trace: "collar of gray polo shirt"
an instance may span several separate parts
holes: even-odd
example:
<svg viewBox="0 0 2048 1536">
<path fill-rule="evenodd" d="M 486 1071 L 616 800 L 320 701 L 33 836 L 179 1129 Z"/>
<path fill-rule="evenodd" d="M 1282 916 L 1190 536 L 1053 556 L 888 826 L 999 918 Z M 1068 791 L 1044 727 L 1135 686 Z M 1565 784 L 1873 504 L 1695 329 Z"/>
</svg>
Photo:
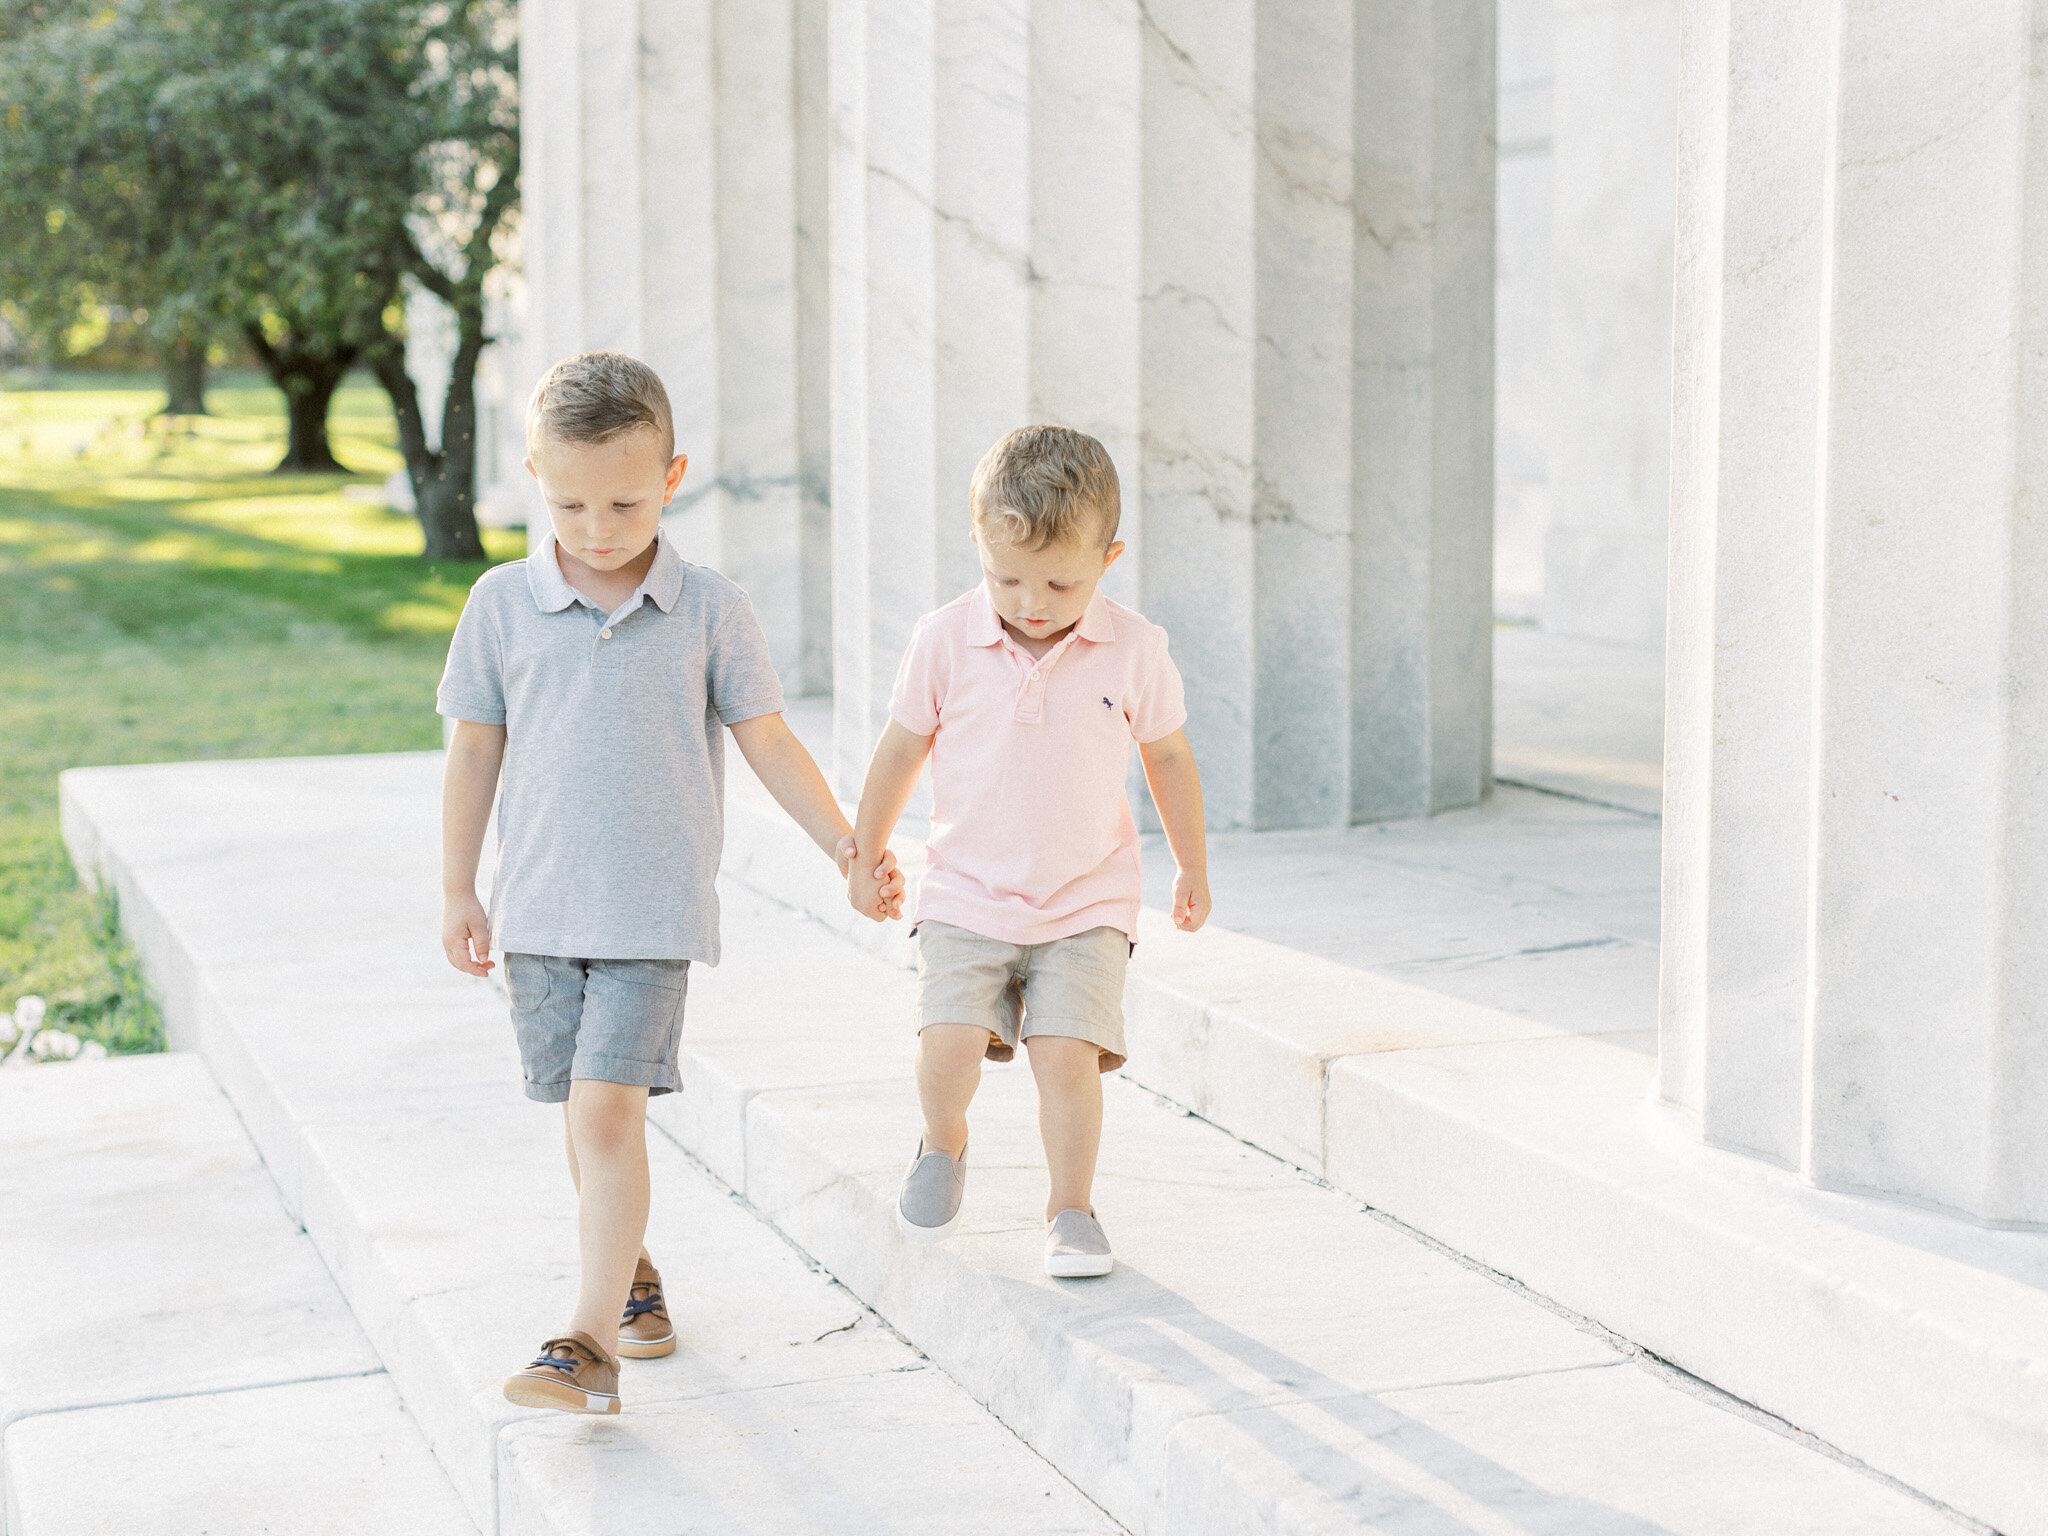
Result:
<svg viewBox="0 0 2048 1536">
<path fill-rule="evenodd" d="M 665 614 L 671 611 L 681 592 L 684 580 L 684 562 L 675 549 L 665 527 L 657 530 L 655 558 L 640 585 L 621 607 L 605 617 L 607 627 L 638 607 L 643 598 L 651 601 Z M 540 611 L 554 614 L 580 601 L 593 608 L 597 607 L 571 585 L 561 570 L 556 551 L 557 539 L 550 528 L 535 542 L 525 562 L 529 588 Z"/>
</svg>

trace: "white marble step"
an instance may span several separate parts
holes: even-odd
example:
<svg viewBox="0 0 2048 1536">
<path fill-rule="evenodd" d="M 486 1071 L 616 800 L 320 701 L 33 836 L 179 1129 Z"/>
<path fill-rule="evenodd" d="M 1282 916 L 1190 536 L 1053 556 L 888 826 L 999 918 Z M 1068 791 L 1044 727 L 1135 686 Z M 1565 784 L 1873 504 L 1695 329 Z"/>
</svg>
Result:
<svg viewBox="0 0 2048 1536">
<path fill-rule="evenodd" d="M 1106 1082 L 1108 1124 L 1096 1203 L 1121 1260 L 1108 1280 L 1052 1282 L 1041 1271 L 1044 1182 L 1028 1068 L 990 1067 L 974 1112 L 967 1205 L 960 1231 L 938 1250 L 907 1245 L 895 1234 L 890 1203 L 916 1139 L 908 976 L 735 886 L 726 892 L 726 961 L 696 980 L 686 1048 L 690 1089 L 655 1112 L 753 1203 L 1134 1530 L 1159 1533 L 1525 1531 L 1731 1536 L 1748 1532 L 1953 1532 L 1928 1504 L 1654 1376 L 1594 1334 L 1121 1078 Z"/>
<path fill-rule="evenodd" d="M 1753 1160 L 1710 1151 L 1648 1103 L 1656 1040 L 1650 1031 L 1573 1033 L 1553 1005 L 1532 1018 L 1216 927 L 1188 937 L 1148 909 L 1127 993 L 1131 1055 L 1124 1076 L 1739 1397 L 2011 1536 L 2048 1536 L 2048 1232 L 1994 1232 L 1887 1202 L 1815 1191 Z M 725 867 L 752 888 L 814 917 L 899 971 L 915 962 L 902 924 L 869 924 L 848 908 L 833 872 L 741 766 L 733 775 Z M 1442 847 L 1411 856 L 1458 862 L 1465 880 L 1478 884 L 1487 852 L 1470 831 L 1444 827 Z M 1303 833 L 1277 835 L 1327 880 L 1329 867 Z M 924 856 L 915 838 L 898 838 L 898 854 L 914 877 Z M 1265 875 L 1284 876 L 1285 857 L 1273 854 Z"/>
<path fill-rule="evenodd" d="M 246 1536 L 289 1530 L 297 1536 L 473 1536 L 476 1531 L 308 1238 L 291 1219 L 240 1124 L 198 1057 L 183 1053 L 0 1072 L 0 1463 L 7 1536 L 89 1536 L 148 1531 L 154 1536 Z"/>
<path fill-rule="evenodd" d="M 727 886 L 727 961 L 693 976 L 686 1093 L 656 1102 L 655 1118 L 1115 1517 L 1144 1533 L 1551 1532 L 1561 1536 L 1867 1536 L 1954 1531 L 1930 1505 L 1654 1374 L 1585 1329 L 1121 1079 L 1108 1085 L 1110 1127 L 1098 1202 L 1123 1262 L 1104 1282 L 1049 1282 L 1040 1271 L 1042 1180 L 1027 1072 L 992 1070 L 976 1112 L 966 1223 L 943 1248 L 910 1248 L 895 1235 L 889 1201 L 914 1139 L 908 973 L 735 886 Z M 295 1194 L 401 1388 L 452 1466 L 480 1459 L 441 1440 L 443 1429 L 484 1438 L 501 1357 L 540 1322 L 518 1313 L 565 1271 L 567 1200 L 533 1193 L 548 1166 L 528 1105 L 507 1102 L 510 1043 L 492 993 L 440 978 L 418 891 L 433 888 L 433 758 L 94 771 L 66 781 L 74 848 L 109 867 L 151 964 L 186 986 L 179 1026 L 247 1064 L 239 1096 L 291 1103 L 299 1144 Z M 751 1272 L 729 1255 L 714 1205 L 683 1195 L 676 1157 L 661 1157 L 656 1254 L 711 1254 L 688 1274 L 685 1308 L 701 1340 L 688 1391 L 649 1387 L 648 1410 L 615 1428 L 536 1420 L 502 1435 L 500 1529 L 525 1531 L 531 1490 L 556 1490 L 545 1528 L 567 1529 L 562 1490 L 595 1466 L 624 1510 L 661 1474 L 704 1480 L 731 1461 L 666 1447 L 735 1446 L 761 1471 L 786 1467 L 796 1444 L 751 1436 L 744 1422 L 645 1444 L 653 1419 L 765 1402 L 771 1374 L 820 1397 L 851 1381 L 866 1414 L 885 1397 L 889 1367 L 879 1328 L 826 1332 L 859 1309 L 806 1316 L 771 1264 Z M 1025 1530 L 1036 1498 L 1050 1514 L 1061 1493 L 990 1461 L 939 1494 L 953 1530 Z M 904 1505 L 876 1489 L 898 1470 L 870 1449 L 873 1478 L 834 1485 L 871 1501 L 865 1528 Z M 462 1234 L 501 1225 L 526 1248 L 466 1246 Z M 732 1340 L 766 1319 L 778 1330 L 736 1359 Z M 989 1487 L 1006 1496 L 1000 1515 L 981 1516 L 968 1500 Z M 846 1436 L 875 1427 L 832 1414 Z"/>
<path fill-rule="evenodd" d="M 1116 1533 L 1117 1523 L 664 1136 L 650 1138 L 656 1203 L 647 1241 L 663 1269 L 683 1348 L 667 1360 L 625 1362 L 625 1414 L 601 1420 L 513 1408 L 499 1390 L 570 1309 L 576 1236 L 558 1110 L 525 1101 L 500 995 L 449 970 L 438 954 L 436 758 L 408 756 L 88 771 L 66 777 L 67 824 L 77 849 L 112 877 L 177 1041 L 208 1056 L 375 1350 L 356 1342 L 365 1367 L 381 1358 L 479 1530 L 510 1536 L 784 1536 Z"/>
</svg>

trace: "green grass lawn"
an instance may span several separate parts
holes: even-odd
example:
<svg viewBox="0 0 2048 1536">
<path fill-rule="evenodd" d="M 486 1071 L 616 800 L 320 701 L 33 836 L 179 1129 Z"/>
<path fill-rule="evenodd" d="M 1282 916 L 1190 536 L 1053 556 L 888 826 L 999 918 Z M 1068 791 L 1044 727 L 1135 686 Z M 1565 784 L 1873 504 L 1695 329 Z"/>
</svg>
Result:
<svg viewBox="0 0 2048 1536">
<path fill-rule="evenodd" d="M 285 436 L 279 395 L 257 378 L 229 376 L 208 394 L 211 417 L 183 419 L 167 431 L 161 391 L 144 381 L 70 376 L 43 390 L 0 390 L 0 1011 L 32 992 L 51 1001 L 51 1022 L 122 1051 L 162 1048 L 161 1028 L 107 908 L 79 886 L 58 832 L 57 774 L 77 765 L 433 748 L 441 740 L 432 700 L 449 635 L 480 564 L 421 562 L 415 521 L 340 494 L 351 483 L 374 485 L 400 465 L 389 407 L 375 385 L 342 389 L 329 424 L 336 454 L 354 475 L 271 475 Z M 496 560 L 523 554 L 522 533 L 484 532 Z"/>
</svg>

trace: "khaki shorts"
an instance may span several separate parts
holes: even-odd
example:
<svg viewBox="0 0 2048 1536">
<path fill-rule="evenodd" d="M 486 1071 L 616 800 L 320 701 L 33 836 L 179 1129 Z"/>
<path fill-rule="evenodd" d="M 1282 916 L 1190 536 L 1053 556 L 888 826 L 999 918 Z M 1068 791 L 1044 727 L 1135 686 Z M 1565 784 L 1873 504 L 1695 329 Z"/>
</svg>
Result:
<svg viewBox="0 0 2048 1536">
<path fill-rule="evenodd" d="M 919 973 L 918 1030 L 937 1023 L 978 1026 L 989 1030 L 988 1059 L 1010 1061 L 1020 1040 L 1036 1034 L 1084 1039 L 1099 1047 L 1101 1072 L 1114 1071 L 1126 1062 L 1121 997 L 1132 944 L 1122 931 L 1107 926 L 1036 945 L 1017 945 L 928 920 L 918 925 Z"/>
</svg>

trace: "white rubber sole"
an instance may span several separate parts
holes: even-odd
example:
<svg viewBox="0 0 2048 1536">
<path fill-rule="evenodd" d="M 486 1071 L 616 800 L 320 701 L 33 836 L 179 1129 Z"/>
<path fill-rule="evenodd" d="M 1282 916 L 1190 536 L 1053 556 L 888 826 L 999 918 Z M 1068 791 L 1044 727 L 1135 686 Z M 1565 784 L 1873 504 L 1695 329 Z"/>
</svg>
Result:
<svg viewBox="0 0 2048 1536">
<path fill-rule="evenodd" d="M 505 1399 L 517 1405 L 596 1415 L 614 1415 L 620 1413 L 621 1403 L 619 1396 L 585 1392 L 564 1382 L 553 1382 L 519 1374 L 507 1380 L 504 1389 Z"/>
<path fill-rule="evenodd" d="M 899 1201 L 895 1208 L 896 1222 L 900 1232 L 912 1242 L 927 1245 L 940 1243 L 956 1229 L 961 1219 L 962 1211 L 956 1211 L 955 1216 L 941 1227 L 923 1227 L 911 1222 L 904 1214 Z"/>
<path fill-rule="evenodd" d="M 1054 1278 L 1090 1278 L 1106 1276 L 1112 1271 L 1114 1264 L 1113 1255 L 1063 1255 L 1046 1257 L 1045 1272 Z"/>
<path fill-rule="evenodd" d="M 623 1358 L 645 1359 L 660 1358 L 673 1354 L 677 1347 L 676 1335 L 672 1332 L 664 1338 L 652 1340 L 633 1340 L 621 1337 L 616 1353 Z"/>
</svg>

